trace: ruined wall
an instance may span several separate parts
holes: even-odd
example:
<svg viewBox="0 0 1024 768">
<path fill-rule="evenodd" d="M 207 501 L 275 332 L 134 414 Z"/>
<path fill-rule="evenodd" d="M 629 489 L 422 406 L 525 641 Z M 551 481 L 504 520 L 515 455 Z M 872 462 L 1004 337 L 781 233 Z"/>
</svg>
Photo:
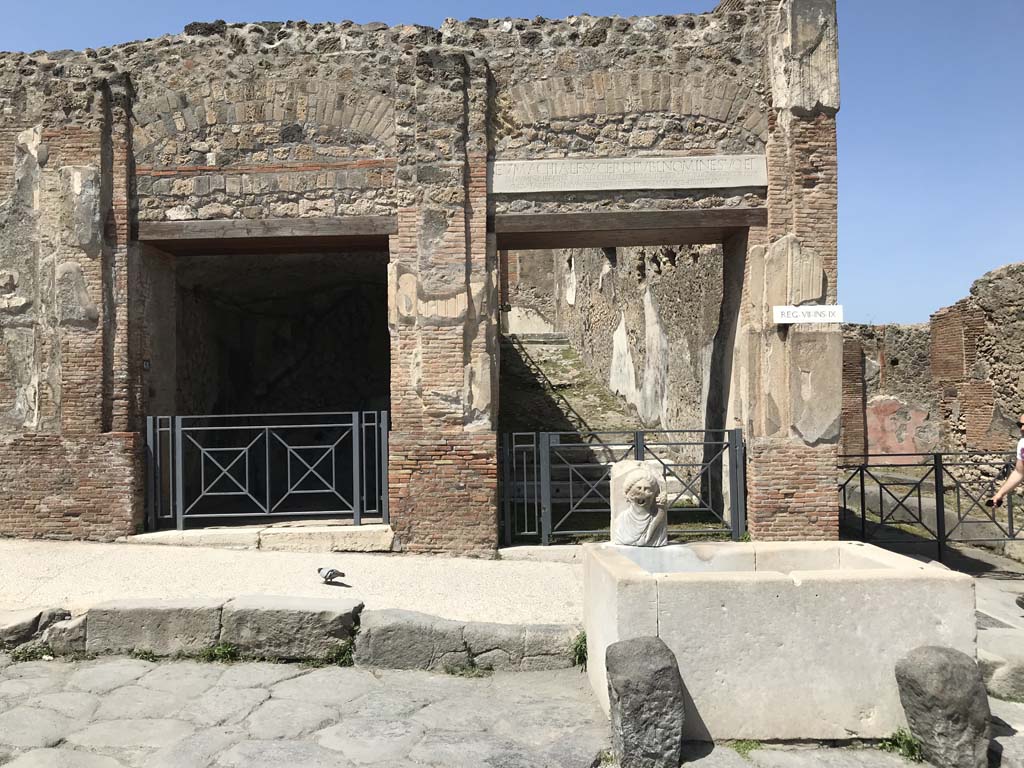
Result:
<svg viewBox="0 0 1024 768">
<path fill-rule="evenodd" d="M 494 149 L 497 160 L 563 157 L 631 157 L 662 153 L 711 154 L 763 154 L 768 133 L 770 101 L 764 75 L 765 59 L 764 6 L 756 0 L 711 14 L 630 18 L 599 18 L 584 16 L 534 22 L 514 19 L 491 23 L 477 33 L 488 40 L 488 59 L 495 84 Z M 754 206 L 764 205 L 764 189 L 725 190 L 653 190 L 606 193 L 540 193 L 494 196 L 498 212 L 541 212 Z"/>
<path fill-rule="evenodd" d="M 938 450 L 941 443 L 941 418 L 938 411 L 938 397 L 930 378 L 930 333 L 927 325 L 893 325 L 871 326 L 849 324 L 844 327 L 844 398 L 843 451 L 852 461 L 857 453 L 925 453 Z"/>
<path fill-rule="evenodd" d="M 844 444 L 851 453 L 888 453 L 977 450 L 1004 453 L 1010 451 L 1020 433 L 1015 424 L 1024 407 L 1024 380 L 1020 377 L 1024 359 L 1024 323 L 1019 312 L 1024 303 L 1024 263 L 1016 263 L 990 272 L 973 283 L 969 296 L 933 314 L 928 325 L 846 326 L 844 338 L 849 354 L 861 358 L 861 370 L 844 371 L 844 390 L 864 392 L 865 407 L 858 409 L 850 401 L 844 409 L 843 431 L 855 436 L 861 422 L 866 423 L 866 444 L 844 434 Z"/>
<path fill-rule="evenodd" d="M 703 429 L 705 422 L 712 352 L 722 300 L 723 259 L 721 246 L 670 246 L 511 252 L 508 258 L 521 265 L 516 283 L 509 280 L 512 308 L 531 311 L 551 324 L 552 330 L 566 333 L 584 361 L 609 390 L 617 394 L 636 412 L 640 423 L 651 429 Z"/>
<path fill-rule="evenodd" d="M 771 307 L 836 302 L 838 294 L 837 225 L 837 154 L 836 115 L 839 109 L 838 46 L 835 0 L 781 0 L 766 19 L 771 106 L 767 144 L 768 171 L 767 230 L 751 229 L 747 238 L 730 397 L 730 422 L 742 425 L 749 436 L 747 476 L 748 521 L 752 536 L 764 539 L 802 537 L 838 538 L 838 513 L 834 502 L 835 470 L 841 419 L 842 336 L 838 326 L 776 327 L 771 318 Z M 727 269 L 732 264 L 727 243 Z"/>
<path fill-rule="evenodd" d="M 170 415 L 181 412 L 176 410 L 177 388 L 177 288 L 176 265 L 173 257 L 155 248 L 145 246 L 140 248 L 139 291 L 141 295 L 139 303 L 142 314 L 140 319 L 141 333 L 140 353 L 142 358 L 140 385 L 142 389 L 142 412 L 148 415 Z"/>
<path fill-rule="evenodd" d="M 106 78 L 59 60 L 43 63 L 22 56 L 0 58 L 0 136 L 6 140 L 2 153 L 7 160 L 0 173 L 0 335 L 0 535 L 108 538 L 135 531 L 141 517 L 139 450 L 136 435 L 123 433 L 129 403 L 127 381 L 112 374 L 112 362 L 128 352 L 125 331 L 126 196 L 113 168 L 123 156 L 124 82 L 114 77 Z M 25 86 L 26 80 L 46 85 L 37 89 Z"/>
<path fill-rule="evenodd" d="M 835 299 L 835 112 L 838 108 L 833 4 L 826 0 L 729 0 L 716 13 L 665 17 L 472 20 L 432 28 L 375 24 L 193 24 L 180 35 L 86 51 L 0 55 L 0 153 L 23 135 L 14 171 L 0 171 L 0 189 L 14 194 L 0 226 L 2 280 L 7 364 L 0 388 L 12 438 L 37 430 L 67 438 L 137 430 L 147 409 L 167 392 L 144 363 L 159 330 L 147 321 L 146 303 L 170 302 L 134 238 L 138 222 L 395 215 L 399 232 L 390 238 L 389 316 L 393 427 L 390 464 L 392 522 L 404 547 L 426 551 L 493 552 L 496 537 L 497 257 L 487 218 L 496 212 L 766 206 L 769 228 L 722 249 L 729 323 L 744 294 L 767 295 L 744 278 L 745 253 L 748 273 L 798 275 L 782 289 L 787 297 Z M 741 367 L 721 351 L 707 397 L 728 402 L 731 420 L 751 434 L 834 453 L 830 408 L 839 386 L 820 371 L 837 347 L 822 334 L 778 338 L 743 314 Z M 769 163 L 769 189 L 489 195 L 487 160 L 765 152 Z M 664 345 L 644 330 L 644 359 Z M 671 299 L 647 292 L 651 317 Z M 626 334 L 639 356 L 638 325 L 627 318 Z M 734 327 L 718 330 L 720 351 L 730 348 Z M 750 519 L 769 521 L 780 509 L 767 504 Z M 806 288 L 816 270 L 826 275 L 818 292 Z M 641 399 L 647 416 L 659 409 Z"/>
</svg>

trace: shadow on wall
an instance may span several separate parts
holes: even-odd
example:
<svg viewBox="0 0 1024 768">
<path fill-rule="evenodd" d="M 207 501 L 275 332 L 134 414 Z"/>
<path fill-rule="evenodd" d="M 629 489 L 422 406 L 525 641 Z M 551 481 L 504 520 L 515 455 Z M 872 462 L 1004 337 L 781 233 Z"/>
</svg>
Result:
<svg viewBox="0 0 1024 768">
<path fill-rule="evenodd" d="M 518 345 L 505 341 L 501 348 L 501 393 L 498 422 L 500 432 L 576 431 L 581 428 L 578 419 L 570 419 L 566 412 L 567 404 L 557 396 L 552 388 L 529 360 L 529 354 Z"/>
</svg>

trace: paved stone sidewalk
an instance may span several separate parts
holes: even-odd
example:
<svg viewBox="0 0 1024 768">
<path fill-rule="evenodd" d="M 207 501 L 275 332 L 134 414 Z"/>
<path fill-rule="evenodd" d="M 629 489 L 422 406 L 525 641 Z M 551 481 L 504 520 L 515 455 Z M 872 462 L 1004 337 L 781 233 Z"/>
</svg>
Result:
<svg viewBox="0 0 1024 768">
<path fill-rule="evenodd" d="M 238 551 L 208 548 L 0 539 L 0 610 L 60 606 L 77 614 L 100 602 L 138 598 L 197 598 L 228 599 L 247 594 L 266 594 L 329 598 L 342 597 L 362 600 L 368 609 L 406 609 L 455 620 L 526 624 L 582 624 L 582 565 L 557 562 L 501 561 L 412 555 Z M 344 586 L 326 585 L 317 574 L 317 567 L 335 567 L 345 573 Z"/>
<path fill-rule="evenodd" d="M 156 664 L 129 658 L 110 658 L 81 662 L 44 661 L 13 664 L 0 654 L 0 764 L 8 768 L 204 768 L 208 766 L 258 768 L 341 768 L 370 764 L 392 768 L 421 766 L 517 768 L 587 768 L 609 744 L 607 724 L 579 670 L 499 674 L 484 678 L 466 678 L 421 672 L 329 667 L 319 669 L 264 663 L 210 664 L 182 661 Z"/>
</svg>

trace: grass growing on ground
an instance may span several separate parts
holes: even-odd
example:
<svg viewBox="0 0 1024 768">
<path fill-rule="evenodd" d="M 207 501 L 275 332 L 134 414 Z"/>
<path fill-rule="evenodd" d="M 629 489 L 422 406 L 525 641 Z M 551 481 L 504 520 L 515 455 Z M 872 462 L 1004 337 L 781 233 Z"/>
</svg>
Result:
<svg viewBox="0 0 1024 768">
<path fill-rule="evenodd" d="M 914 736 L 904 729 L 899 729 L 889 737 L 881 741 L 877 746 L 880 750 L 901 755 L 906 759 L 916 763 L 923 762 L 922 745 Z"/>
<path fill-rule="evenodd" d="M 239 661 L 242 655 L 238 647 L 228 643 L 221 643 L 204 649 L 196 655 L 197 659 L 204 662 L 211 662 L 231 663 Z"/>
<path fill-rule="evenodd" d="M 340 642 L 322 658 L 315 658 L 305 659 L 299 662 L 301 666 L 306 667 L 319 668 L 329 666 L 350 667 L 354 666 L 354 649 L 355 641 L 354 637 L 344 639 Z"/>
<path fill-rule="evenodd" d="M 465 664 L 445 664 L 443 668 L 444 672 L 450 675 L 467 678 L 478 678 L 487 677 L 493 674 L 493 670 L 488 668 L 484 668 L 477 665 L 474 659 L 470 656 Z"/>
<path fill-rule="evenodd" d="M 585 631 L 580 631 L 574 639 L 570 647 L 570 653 L 573 665 L 581 668 L 581 672 L 586 670 L 587 666 L 587 639 Z"/>
<path fill-rule="evenodd" d="M 52 658 L 52 654 L 48 646 L 38 643 L 29 643 L 16 647 L 11 653 L 11 658 L 12 662 L 19 663 L 35 661 L 39 661 L 48 658 Z"/>
<path fill-rule="evenodd" d="M 354 637 L 342 640 L 327 656 L 325 660 L 329 664 L 344 667 L 349 667 L 354 666 Z"/>
<path fill-rule="evenodd" d="M 749 756 L 752 751 L 762 748 L 762 743 L 756 740 L 738 740 L 731 743 L 731 747 L 743 758 L 749 760 Z"/>
<path fill-rule="evenodd" d="M 132 650 L 130 657 L 136 659 L 151 662 L 157 662 L 160 658 L 159 656 L 149 649 L 143 649 L 137 648 Z"/>
</svg>

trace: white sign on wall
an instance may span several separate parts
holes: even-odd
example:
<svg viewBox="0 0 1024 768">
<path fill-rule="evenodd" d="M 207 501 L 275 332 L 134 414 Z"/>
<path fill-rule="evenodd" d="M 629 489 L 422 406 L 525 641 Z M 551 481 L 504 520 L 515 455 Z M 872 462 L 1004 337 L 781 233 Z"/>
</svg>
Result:
<svg viewBox="0 0 1024 768">
<path fill-rule="evenodd" d="M 776 324 L 815 323 L 840 323 L 844 322 L 842 305 L 809 305 L 805 306 L 773 306 L 773 319 Z"/>
<path fill-rule="evenodd" d="M 653 156 L 628 158 L 528 160 L 495 161 L 492 167 L 493 175 L 492 191 L 497 194 L 601 190 L 656 189 L 695 189 L 761 187 L 767 185 L 767 168 L 765 155 L 715 155 L 711 156 Z"/>
</svg>

